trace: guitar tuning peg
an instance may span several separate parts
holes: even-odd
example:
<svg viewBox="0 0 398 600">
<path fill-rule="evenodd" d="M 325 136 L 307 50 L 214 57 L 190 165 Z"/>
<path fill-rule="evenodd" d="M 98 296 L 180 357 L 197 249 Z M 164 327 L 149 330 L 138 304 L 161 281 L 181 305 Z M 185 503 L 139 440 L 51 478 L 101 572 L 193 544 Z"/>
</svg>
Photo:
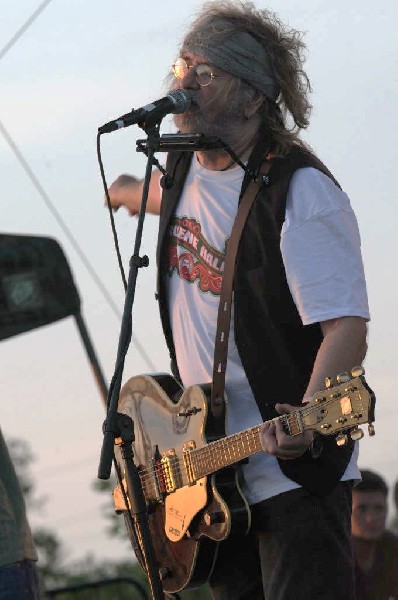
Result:
<svg viewBox="0 0 398 600">
<path fill-rule="evenodd" d="M 363 367 L 361 366 L 356 366 L 351 369 L 351 374 L 353 378 L 355 378 L 361 376 L 365 374 L 365 371 Z"/>
<path fill-rule="evenodd" d="M 325 387 L 328 389 L 332 387 L 333 383 L 332 378 L 330 377 L 326 377 L 325 380 Z"/>
<path fill-rule="evenodd" d="M 368 426 L 368 430 L 369 436 L 374 436 L 375 434 L 375 429 L 373 424 L 371 423 L 369 423 Z"/>
<path fill-rule="evenodd" d="M 357 427 L 353 429 L 350 434 L 351 439 L 355 441 L 362 439 L 364 437 L 364 433 L 363 430 L 358 427 Z"/>
<path fill-rule="evenodd" d="M 341 434 L 336 437 L 336 444 L 339 446 L 343 446 L 347 444 L 348 440 L 348 436 L 345 434 Z"/>
<path fill-rule="evenodd" d="M 338 383 L 343 383 L 348 382 L 350 381 L 350 377 L 347 372 L 342 372 L 338 374 L 336 378 Z"/>
</svg>

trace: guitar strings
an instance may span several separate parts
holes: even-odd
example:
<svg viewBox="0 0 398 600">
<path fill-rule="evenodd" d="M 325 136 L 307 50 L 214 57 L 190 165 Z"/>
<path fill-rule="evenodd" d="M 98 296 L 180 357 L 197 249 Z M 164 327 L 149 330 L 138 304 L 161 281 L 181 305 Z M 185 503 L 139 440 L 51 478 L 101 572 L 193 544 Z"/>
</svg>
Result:
<svg viewBox="0 0 398 600">
<path fill-rule="evenodd" d="M 205 466 L 206 470 L 203 476 L 207 475 L 209 462 L 213 462 L 212 457 L 216 460 L 224 457 L 230 461 L 231 457 L 226 455 L 226 446 L 230 445 L 233 438 L 237 444 L 253 441 L 256 441 L 256 437 L 260 431 L 263 423 L 243 431 L 229 435 L 214 441 L 202 447 L 196 448 L 188 452 L 191 463 L 197 463 L 193 465 L 194 470 Z M 334 397 L 326 400 L 320 405 L 311 406 L 306 408 L 302 408 L 292 413 L 284 414 L 274 419 L 287 422 L 291 435 L 298 435 L 301 431 L 297 433 L 291 433 L 291 424 L 297 423 L 297 415 L 309 416 L 323 407 L 327 406 L 336 400 Z M 139 475 L 142 482 L 146 487 L 149 483 L 155 490 L 157 486 L 154 479 L 157 475 L 156 471 L 160 471 L 163 477 L 162 465 L 159 463 L 151 467 L 140 470 Z M 174 472 L 180 479 L 182 474 L 181 466 L 185 466 L 182 459 L 176 455 L 169 458 L 169 463 Z M 361 410 L 363 410 L 363 406 L 361 401 Z M 245 445 L 242 449 L 246 450 Z M 360 401 L 363 399 L 360 395 Z"/>
<path fill-rule="evenodd" d="M 210 452 L 213 457 L 216 449 L 216 458 L 224 457 L 231 461 L 231 456 L 227 457 L 224 446 L 228 443 L 235 437 L 235 441 L 244 443 L 255 439 L 255 435 L 261 430 L 262 423 L 249 429 L 215 441 L 203 447 L 190 451 L 189 455 L 192 463 L 197 463 L 193 465 L 194 470 L 204 466 L 206 475 L 213 460 L 208 460 Z M 156 475 L 156 470 L 162 471 L 162 465 L 158 464 L 154 468 L 144 469 L 139 473 L 144 484 L 151 483 L 151 486 L 157 488 L 153 479 Z M 296 421 L 297 412 L 306 416 L 319 409 L 319 406 L 311 406 L 313 407 L 304 408 L 298 411 L 277 417 L 277 420 Z M 181 477 L 181 470 L 180 465 L 185 466 L 179 456 L 169 457 L 169 463 L 177 476 Z M 323 407 L 329 404 L 335 399 L 331 399 L 324 402 Z M 213 467 L 210 472 L 219 470 Z"/>
<path fill-rule="evenodd" d="M 191 463 L 196 479 L 200 479 L 203 476 L 216 471 L 223 466 L 228 466 L 224 464 L 219 466 L 217 462 L 220 458 L 228 460 L 228 464 L 232 464 L 236 461 L 235 457 L 231 461 L 231 455 L 225 452 L 226 448 L 222 445 L 220 440 L 213 444 L 217 444 L 216 453 L 210 451 L 215 449 L 207 446 L 191 451 L 190 456 Z M 158 464 L 154 469 L 142 469 L 140 475 L 142 482 L 148 491 L 148 486 L 153 489 L 157 490 L 156 479 L 161 473 L 161 477 L 164 481 L 164 473 L 162 465 Z M 186 466 L 184 460 L 177 456 L 169 458 L 169 464 L 174 473 L 175 477 L 181 481 L 177 483 L 188 484 L 189 480 L 185 483 L 182 476 L 186 471 Z M 255 440 L 255 436 L 261 428 L 261 425 L 234 436 L 236 443 L 246 443 Z M 158 480 L 158 485 L 163 488 L 164 486 Z M 291 420 L 291 415 L 288 415 L 286 420 Z M 313 412 L 307 409 L 306 414 Z M 254 451 L 258 451 L 256 445 Z M 182 487 L 181 485 L 176 487 Z"/>
</svg>

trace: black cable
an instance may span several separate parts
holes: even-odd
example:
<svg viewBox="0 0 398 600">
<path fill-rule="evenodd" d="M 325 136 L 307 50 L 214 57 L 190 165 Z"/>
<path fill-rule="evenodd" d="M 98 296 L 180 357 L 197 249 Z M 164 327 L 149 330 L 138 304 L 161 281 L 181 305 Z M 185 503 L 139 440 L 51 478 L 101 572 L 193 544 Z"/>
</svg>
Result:
<svg viewBox="0 0 398 600">
<path fill-rule="evenodd" d="M 100 169 L 100 172 L 105 194 L 111 225 L 112 232 L 114 241 L 115 249 L 123 283 L 124 288 L 125 292 L 127 288 L 127 282 L 123 265 L 121 256 L 119 243 L 114 219 L 112 207 L 109 195 L 101 153 L 100 143 L 101 135 L 99 132 L 97 135 L 97 156 Z"/>
<path fill-rule="evenodd" d="M 77 254 L 103 295 L 108 304 L 120 320 L 121 318 L 121 313 L 111 296 L 77 242 L 72 233 L 65 223 L 46 192 L 9 133 L 0 119 L 0 130 L 7 142 L 37 191 L 54 217 L 60 227 Z M 148 366 L 151 371 L 156 371 L 156 368 L 138 340 L 134 337 L 134 341 L 138 351 Z"/>
<path fill-rule="evenodd" d="M 107 301 L 117 315 L 121 318 L 121 314 L 88 260 L 69 229 L 63 221 L 59 213 L 55 208 L 47 194 L 3 124 L 0 119 L 0 129 L 9 145 L 31 180 L 34 186 L 54 217 L 92 277 L 99 287 Z M 99 160 L 101 174 L 104 185 L 110 217 L 112 230 L 116 249 L 119 266 L 125 291 L 127 286 L 112 210 L 100 151 L 99 134 L 97 140 L 97 149 Z M 37 8 L 23 25 L 0 51 L 0 61 L 5 55 L 11 49 L 39 15 L 49 4 L 53 0 L 44 0 L 44 2 Z M 127 510 L 127 518 L 130 524 L 132 533 L 135 530 L 131 511 L 129 507 L 127 495 L 123 485 L 121 470 L 114 454 L 113 459 L 114 466 Z M 137 340 L 134 340 L 137 348 L 152 370 L 156 369 Z M 141 553 L 141 549 L 136 540 L 136 547 L 133 547 L 138 557 Z"/>
<path fill-rule="evenodd" d="M 0 119 L 0 129 L 3 135 L 39 193 L 56 220 L 97 285 L 111 308 L 120 320 L 121 318 L 121 313 L 91 264 L 86 257 L 72 234 L 63 221 L 58 211 L 57 211 L 35 175 L 3 124 Z M 44 10 L 52 0 L 44 0 L 11 39 L 3 48 L 0 52 L 0 61 L 5 55 L 27 30 L 34 21 Z M 138 340 L 134 339 L 135 344 L 139 353 L 152 371 L 156 370 L 155 366 Z M 124 285 L 126 288 L 126 282 L 124 278 Z"/>
</svg>

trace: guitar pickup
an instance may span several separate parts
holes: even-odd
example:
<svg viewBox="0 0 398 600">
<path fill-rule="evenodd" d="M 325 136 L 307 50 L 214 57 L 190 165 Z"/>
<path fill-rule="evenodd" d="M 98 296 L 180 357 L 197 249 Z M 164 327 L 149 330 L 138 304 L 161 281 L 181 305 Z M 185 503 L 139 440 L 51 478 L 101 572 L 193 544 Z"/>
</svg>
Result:
<svg viewBox="0 0 398 600">
<path fill-rule="evenodd" d="M 191 440 L 183 445 L 183 458 L 186 472 L 188 479 L 189 485 L 194 485 L 196 482 L 196 477 L 194 469 L 194 464 L 193 464 L 191 452 L 196 449 L 196 445 L 195 441 Z"/>
<path fill-rule="evenodd" d="M 182 476 L 180 471 L 178 458 L 174 449 L 170 449 L 163 453 L 161 460 L 162 471 L 164 479 L 165 489 L 166 493 L 171 493 L 182 486 Z"/>
</svg>

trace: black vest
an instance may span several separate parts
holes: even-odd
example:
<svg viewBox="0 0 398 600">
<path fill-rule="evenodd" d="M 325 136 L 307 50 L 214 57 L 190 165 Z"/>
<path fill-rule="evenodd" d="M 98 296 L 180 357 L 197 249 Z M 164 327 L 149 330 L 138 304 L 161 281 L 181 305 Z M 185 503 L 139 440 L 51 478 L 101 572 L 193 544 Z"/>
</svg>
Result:
<svg viewBox="0 0 398 600">
<path fill-rule="evenodd" d="M 303 326 L 289 290 L 280 249 L 280 235 L 285 216 L 287 191 L 293 174 L 298 168 L 313 167 L 321 171 L 338 184 L 328 170 L 315 156 L 296 146 L 287 156 L 272 158 L 268 185 L 263 185 L 254 203 L 244 228 L 239 246 L 234 277 L 234 329 L 237 348 L 247 377 L 264 421 L 275 416 L 274 404 L 279 403 L 299 404 L 308 384 L 322 336 L 319 324 Z M 350 442 L 345 447 L 337 447 L 333 438 L 322 438 L 322 451 L 316 459 L 309 451 L 298 459 L 279 462 L 283 472 L 289 477 L 313 492 L 325 493 L 337 483 L 347 466 L 354 445 Z M 162 324 L 171 359 L 174 375 L 178 373 L 164 287 L 165 262 L 168 258 L 164 246 L 169 223 L 183 188 L 192 157 L 190 153 L 173 153 L 168 156 L 167 171 L 173 178 L 174 184 L 163 192 L 158 243 L 158 296 Z"/>
</svg>

